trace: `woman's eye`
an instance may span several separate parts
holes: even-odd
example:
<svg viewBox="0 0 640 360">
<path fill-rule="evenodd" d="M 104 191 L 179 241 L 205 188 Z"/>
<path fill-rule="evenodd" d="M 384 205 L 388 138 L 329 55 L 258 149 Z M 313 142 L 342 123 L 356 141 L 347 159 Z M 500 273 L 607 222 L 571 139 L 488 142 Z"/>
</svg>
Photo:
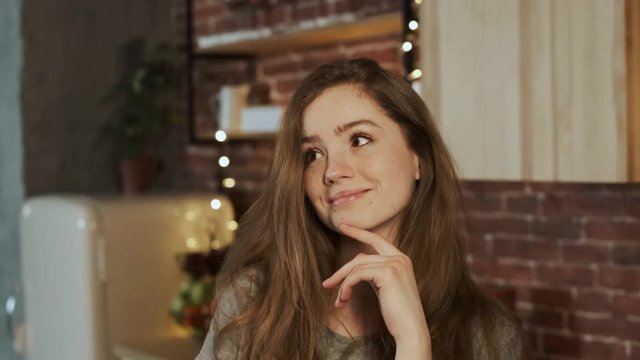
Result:
<svg viewBox="0 0 640 360">
<path fill-rule="evenodd" d="M 356 147 L 358 147 L 366 145 L 371 142 L 371 140 L 368 136 L 360 134 L 357 134 L 352 136 L 351 141 L 352 145 Z"/>
<path fill-rule="evenodd" d="M 304 157 L 305 164 L 308 164 L 319 158 L 321 154 L 320 153 L 319 151 L 311 149 L 305 152 Z"/>
</svg>

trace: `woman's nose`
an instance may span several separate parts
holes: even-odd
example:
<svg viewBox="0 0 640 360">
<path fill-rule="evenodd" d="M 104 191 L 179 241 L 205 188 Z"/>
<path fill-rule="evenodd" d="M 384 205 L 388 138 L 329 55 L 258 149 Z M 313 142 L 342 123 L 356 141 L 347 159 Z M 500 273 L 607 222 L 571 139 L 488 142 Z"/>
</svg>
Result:
<svg viewBox="0 0 640 360">
<path fill-rule="evenodd" d="M 327 165 L 324 180 L 326 185 L 334 184 L 344 178 L 349 178 L 353 176 L 353 168 L 349 160 L 344 155 L 340 154 L 339 155 L 335 155 L 327 157 Z"/>
</svg>

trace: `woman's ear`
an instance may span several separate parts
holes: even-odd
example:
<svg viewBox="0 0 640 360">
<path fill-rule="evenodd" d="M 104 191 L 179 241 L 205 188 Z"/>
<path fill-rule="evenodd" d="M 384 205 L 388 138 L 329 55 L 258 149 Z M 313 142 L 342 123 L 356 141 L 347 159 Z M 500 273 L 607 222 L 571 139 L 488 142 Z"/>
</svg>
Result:
<svg viewBox="0 0 640 360">
<path fill-rule="evenodd" d="M 420 166 L 420 162 L 419 157 L 415 154 L 413 154 L 413 156 L 415 171 L 414 177 L 416 181 L 419 180 L 420 180 L 421 175 Z"/>
</svg>

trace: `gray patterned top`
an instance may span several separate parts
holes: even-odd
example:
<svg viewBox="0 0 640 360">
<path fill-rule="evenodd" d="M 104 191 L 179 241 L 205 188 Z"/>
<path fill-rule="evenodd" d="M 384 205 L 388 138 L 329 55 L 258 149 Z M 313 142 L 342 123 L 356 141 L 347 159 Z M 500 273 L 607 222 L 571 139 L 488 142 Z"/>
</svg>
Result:
<svg viewBox="0 0 640 360">
<path fill-rule="evenodd" d="M 240 276 L 234 288 L 225 291 L 220 299 L 220 303 L 212 319 L 210 328 L 200 352 L 194 360 L 214 360 L 213 338 L 217 331 L 228 322 L 230 318 L 237 314 L 238 310 L 246 305 L 240 301 L 241 297 L 236 296 L 237 288 L 249 289 L 249 295 L 255 295 L 257 288 L 254 278 L 258 274 L 249 272 L 247 276 Z M 358 345 L 354 346 L 353 338 L 342 336 L 323 326 L 322 341 L 324 351 L 323 358 L 327 360 L 354 360 L 377 359 L 375 342 L 379 337 L 371 336 L 355 337 Z M 519 333 L 512 325 L 505 321 L 499 324 L 498 337 L 501 343 L 500 349 L 503 360 L 520 360 L 522 351 Z M 241 335 L 228 340 L 221 344 L 220 359 L 227 360 L 234 360 L 239 358 L 239 349 L 242 342 Z M 477 360 L 490 360 L 480 334 L 477 334 L 474 343 L 474 351 Z"/>
</svg>

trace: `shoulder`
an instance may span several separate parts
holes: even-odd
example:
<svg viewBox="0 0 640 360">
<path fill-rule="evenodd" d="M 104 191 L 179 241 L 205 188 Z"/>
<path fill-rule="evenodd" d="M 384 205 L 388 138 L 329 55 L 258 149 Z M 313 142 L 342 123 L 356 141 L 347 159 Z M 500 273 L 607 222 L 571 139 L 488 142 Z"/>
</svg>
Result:
<svg viewBox="0 0 640 360">
<path fill-rule="evenodd" d="M 496 336 L 498 340 L 499 350 L 503 359 L 520 359 L 522 349 L 522 344 L 521 333 L 516 323 L 510 319 L 504 318 L 499 318 L 496 325 Z"/>
<path fill-rule="evenodd" d="M 256 267 L 241 270 L 232 280 L 230 284 L 223 288 L 216 289 L 221 294 L 216 297 L 217 301 L 215 305 L 215 315 L 230 317 L 234 316 L 248 305 L 260 292 L 265 279 L 264 271 Z"/>
<path fill-rule="evenodd" d="M 505 315 L 499 315 L 496 319 L 494 330 L 492 334 L 485 334 L 480 326 L 474 326 L 474 337 L 473 346 L 476 360 L 492 359 L 489 343 L 488 341 L 495 341 L 496 346 L 502 360 L 518 360 L 522 358 L 522 343 L 521 332 L 516 322 L 512 318 Z"/>
<path fill-rule="evenodd" d="M 261 286 L 264 280 L 264 272 L 256 268 L 249 268 L 241 271 L 233 278 L 230 285 L 222 289 L 217 289 L 222 293 L 216 299 L 214 307 L 214 312 L 211 320 L 210 327 L 202 348 L 196 360 L 208 360 L 213 358 L 215 338 L 222 329 L 235 317 L 244 309 L 248 306 L 252 299 L 259 294 Z M 225 359 L 237 359 L 239 346 L 242 339 L 240 333 L 235 333 L 218 343 L 220 347 L 214 351 L 218 352 Z"/>
</svg>

